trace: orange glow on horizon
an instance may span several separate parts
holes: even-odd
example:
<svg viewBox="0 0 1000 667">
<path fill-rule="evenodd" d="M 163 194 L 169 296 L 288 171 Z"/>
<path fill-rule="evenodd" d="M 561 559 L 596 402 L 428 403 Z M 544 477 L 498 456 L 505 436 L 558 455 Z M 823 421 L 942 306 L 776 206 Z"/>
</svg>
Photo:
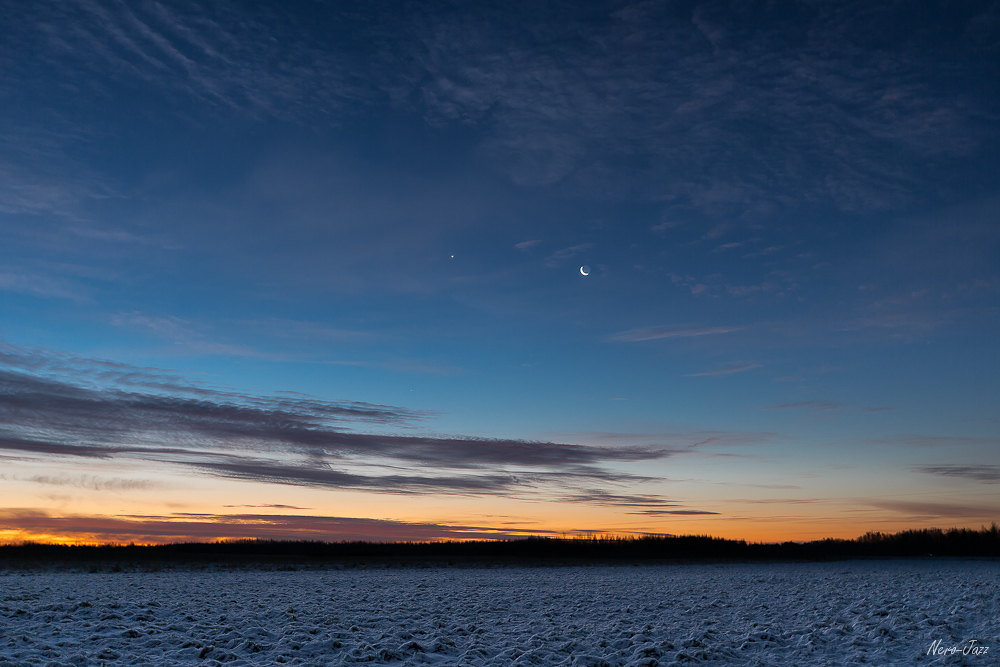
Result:
<svg viewBox="0 0 1000 667">
<path fill-rule="evenodd" d="M 690 526 L 691 530 L 675 531 L 575 531 L 551 529 L 492 531 L 483 530 L 474 535 L 465 536 L 460 529 L 447 533 L 421 535 L 417 538 L 383 534 L 357 535 L 318 534 L 312 531 L 270 530 L 268 524 L 251 522 L 219 523 L 208 521 L 197 522 L 152 520 L 148 522 L 131 519 L 127 521 L 105 517 L 86 517 L 93 521 L 108 521 L 115 524 L 116 530 L 101 531 L 87 530 L 57 532 L 53 530 L 12 529 L 0 530 L 0 545 L 14 545 L 29 543 L 72 546 L 136 545 L 143 546 L 183 543 L 221 543 L 245 540 L 314 541 L 331 543 L 360 541 L 381 542 L 443 542 L 498 541 L 531 537 L 543 537 L 573 539 L 641 537 L 645 535 L 703 536 L 756 543 L 805 542 L 827 539 L 855 539 L 870 531 L 894 533 L 906 530 L 943 527 L 903 522 L 889 522 L 876 526 L 841 525 L 825 524 L 827 531 L 815 528 L 792 531 L 788 525 L 775 525 L 773 529 L 741 532 L 732 527 L 720 530 L 721 526 Z M 980 529 L 984 524 L 968 523 L 945 527 Z M 183 530 L 190 527 L 196 522 L 202 530 L 195 532 Z M 176 529 L 164 532 L 163 527 L 172 523 Z"/>
</svg>

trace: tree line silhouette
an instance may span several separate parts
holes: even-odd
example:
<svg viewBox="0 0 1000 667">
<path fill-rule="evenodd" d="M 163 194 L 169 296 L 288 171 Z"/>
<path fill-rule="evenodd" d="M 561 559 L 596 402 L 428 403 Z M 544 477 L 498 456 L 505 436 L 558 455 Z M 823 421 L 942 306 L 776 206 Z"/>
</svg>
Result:
<svg viewBox="0 0 1000 667">
<path fill-rule="evenodd" d="M 28 542 L 0 546 L 0 563 L 21 567 L 49 563 L 106 565 L 120 568 L 122 564 L 217 564 L 221 565 L 262 564 L 307 566 L 336 565 L 446 565 L 464 563 L 497 564 L 550 564 L 595 562 L 715 562 L 816 561 L 883 558 L 944 557 L 1000 557 L 1000 529 L 995 522 L 990 527 L 907 530 L 891 534 L 871 531 L 855 539 L 828 539 L 806 542 L 758 543 L 700 535 L 686 536 L 599 536 L 572 538 L 530 537 L 521 539 L 429 542 L 334 542 L 249 539 L 152 545 L 59 545 Z"/>
</svg>

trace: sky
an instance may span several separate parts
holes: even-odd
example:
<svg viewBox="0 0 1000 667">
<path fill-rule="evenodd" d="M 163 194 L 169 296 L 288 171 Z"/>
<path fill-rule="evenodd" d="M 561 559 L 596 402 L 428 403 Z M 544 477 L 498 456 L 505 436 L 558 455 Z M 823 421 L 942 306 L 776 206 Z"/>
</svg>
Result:
<svg viewBox="0 0 1000 667">
<path fill-rule="evenodd" d="M 146 543 L 255 537 L 320 540 L 442 540 L 582 535 L 705 534 L 756 541 L 805 540 L 917 528 L 989 525 L 1000 512 L 1000 2 L 796 1 L 219 2 L 88 0 L 28 3 L 0 0 L 0 481 L 0 542 Z"/>
</svg>

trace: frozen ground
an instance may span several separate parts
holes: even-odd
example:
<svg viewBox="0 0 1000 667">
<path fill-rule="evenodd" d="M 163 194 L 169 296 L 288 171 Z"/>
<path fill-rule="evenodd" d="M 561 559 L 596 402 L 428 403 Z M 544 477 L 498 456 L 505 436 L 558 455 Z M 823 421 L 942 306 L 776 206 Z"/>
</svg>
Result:
<svg viewBox="0 0 1000 667">
<path fill-rule="evenodd" d="M 0 571 L 0 665 L 339 665 L 349 663 L 459 665 L 739 665 L 948 664 L 993 665 L 1000 663 L 1000 562 L 954 560 L 809 564 L 617 566 L 475 569 L 405 569 L 293 571 L 30 572 Z M 971 640 L 989 648 L 987 655 L 960 654 Z M 940 650 L 958 646 L 956 654 L 927 655 L 936 639 Z"/>
</svg>

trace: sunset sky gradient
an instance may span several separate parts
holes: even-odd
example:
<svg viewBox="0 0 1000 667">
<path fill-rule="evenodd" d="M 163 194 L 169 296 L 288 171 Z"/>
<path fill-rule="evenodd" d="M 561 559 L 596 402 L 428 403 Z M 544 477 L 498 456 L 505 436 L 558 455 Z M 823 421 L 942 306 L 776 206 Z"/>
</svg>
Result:
<svg viewBox="0 0 1000 667">
<path fill-rule="evenodd" d="M 0 542 L 155 542 L 236 538 L 419 540 L 591 534 L 705 534 L 762 541 L 856 536 L 868 530 L 988 525 L 1000 511 L 1000 2 L 617 2 L 294 3 L 81 0 L 29 3 L 0 0 L 0 435 Z"/>
</svg>

